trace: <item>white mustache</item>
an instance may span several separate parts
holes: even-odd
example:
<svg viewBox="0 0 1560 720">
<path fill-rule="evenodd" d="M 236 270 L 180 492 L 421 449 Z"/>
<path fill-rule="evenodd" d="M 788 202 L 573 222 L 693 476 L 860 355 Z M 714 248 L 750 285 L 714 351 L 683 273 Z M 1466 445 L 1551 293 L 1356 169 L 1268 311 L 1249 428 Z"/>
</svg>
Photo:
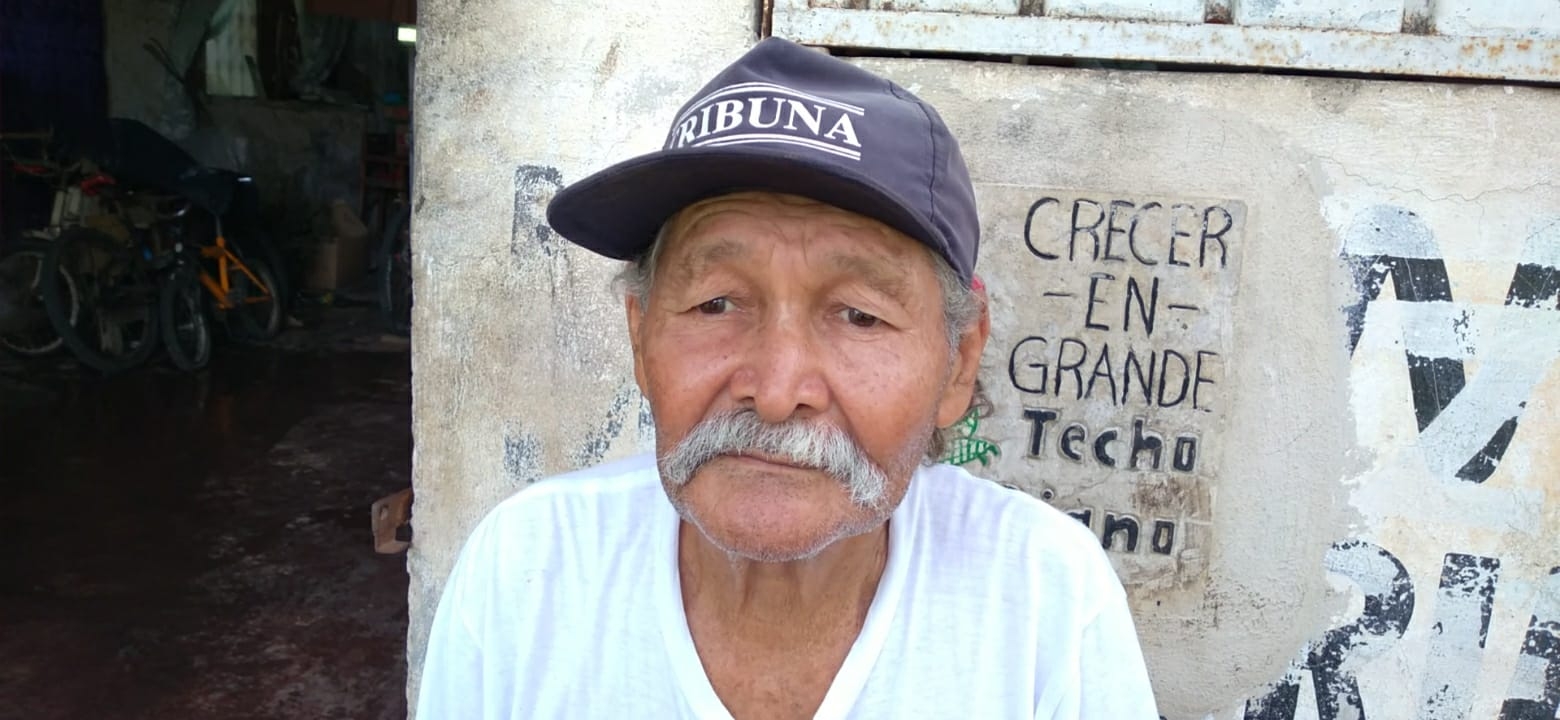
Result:
<svg viewBox="0 0 1560 720">
<path fill-rule="evenodd" d="M 860 507 L 874 508 L 882 504 L 887 484 L 886 475 L 847 433 L 832 425 L 795 420 L 774 424 L 763 422 L 752 409 L 721 412 L 702 421 L 684 438 L 659 459 L 662 478 L 676 488 L 685 485 L 700 467 L 719 456 L 760 453 L 780 458 L 793 465 L 819 470 L 831 475 L 849 490 L 852 501 Z"/>
</svg>

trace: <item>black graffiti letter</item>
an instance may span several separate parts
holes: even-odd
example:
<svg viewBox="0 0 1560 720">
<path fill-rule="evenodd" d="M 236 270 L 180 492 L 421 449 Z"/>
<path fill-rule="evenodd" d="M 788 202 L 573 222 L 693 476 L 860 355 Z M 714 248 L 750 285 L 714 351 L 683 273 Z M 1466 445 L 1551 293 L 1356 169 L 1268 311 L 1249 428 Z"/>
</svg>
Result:
<svg viewBox="0 0 1560 720">
<path fill-rule="evenodd" d="M 1048 343 L 1044 337 L 1030 336 L 1016 344 L 1010 354 L 1008 370 L 1011 384 L 1021 392 L 1039 394 L 1046 395 L 1049 378 L 1049 368 L 1044 358 Z"/>
<path fill-rule="evenodd" d="M 1430 642 L 1429 659 L 1421 692 L 1420 720 L 1461 720 L 1469 716 L 1489 627 L 1500 563 L 1498 559 L 1453 553 L 1445 555 L 1437 597 L 1435 619 Z"/>
<path fill-rule="evenodd" d="M 1149 300 L 1145 303 L 1142 288 L 1134 277 L 1128 275 L 1126 298 L 1123 307 L 1123 331 L 1131 331 L 1132 307 L 1135 297 L 1138 310 L 1138 314 L 1144 326 L 1145 337 L 1152 337 L 1154 329 L 1159 293 L 1160 278 L 1153 277 L 1150 283 Z"/>
<path fill-rule="evenodd" d="M 1135 418 L 1133 422 L 1133 437 L 1128 462 L 1128 467 L 1135 470 L 1140 467 L 1138 460 L 1140 452 L 1148 452 L 1151 458 L 1148 467 L 1155 470 L 1160 468 L 1163 449 L 1163 437 L 1151 431 L 1145 432 L 1145 421 L 1141 418 Z"/>
<path fill-rule="evenodd" d="M 1098 232 L 1098 228 L 1105 219 L 1105 212 L 1101 205 L 1094 201 L 1082 198 L 1077 198 L 1074 203 L 1072 213 L 1071 234 L 1069 240 L 1069 262 L 1075 259 L 1075 248 L 1078 237 L 1082 232 L 1090 235 L 1093 241 L 1093 247 L 1091 258 L 1095 260 L 1099 260 L 1101 239 Z M 1087 225 L 1080 223 L 1081 211 L 1085 204 L 1091 205 L 1098 214 L 1091 224 Z"/>
<path fill-rule="evenodd" d="M 1352 272 L 1358 297 L 1345 308 L 1349 352 L 1354 353 L 1364 329 L 1364 320 L 1369 304 L 1377 299 L 1386 280 L 1390 276 L 1398 300 L 1409 302 L 1451 302 L 1453 298 L 1444 260 L 1422 251 L 1434 250 L 1437 244 L 1425 223 L 1414 213 L 1398 207 L 1378 206 L 1364 212 L 1349 230 L 1351 237 L 1387 236 L 1395 246 L 1418 249 L 1426 256 L 1366 255 L 1343 255 Z M 1461 358 L 1427 357 L 1404 350 L 1418 429 L 1423 432 L 1451 403 L 1466 385 L 1465 367 Z M 1534 308 L 1560 295 L 1560 269 L 1533 263 L 1520 263 L 1514 272 L 1505 304 Z M 1517 415 L 1506 418 L 1480 449 L 1455 473 L 1459 479 L 1480 484 L 1489 478 L 1504 455 L 1517 428 Z M 1368 239 L 1360 243 L 1365 246 L 1377 245 Z"/>
<path fill-rule="evenodd" d="M 560 248 L 555 235 L 545 220 L 544 208 L 554 193 L 563 187 L 561 172 L 555 168 L 529 164 L 518 166 L 514 178 L 514 194 L 510 249 L 511 255 L 518 259 L 532 252 L 525 244 L 525 235 L 529 234 L 544 257 L 552 257 Z"/>
<path fill-rule="evenodd" d="M 1519 263 L 1513 274 L 1505 302 L 1509 306 L 1541 309 L 1544 303 L 1548 301 L 1552 309 L 1560 310 L 1560 268 L 1546 266 L 1533 263 Z M 1508 448 L 1517 428 L 1518 416 L 1514 415 L 1507 418 L 1493 434 L 1485 446 L 1470 459 L 1457 474 L 1459 478 L 1476 482 L 1481 482 L 1490 476 Z"/>
<path fill-rule="evenodd" d="M 1170 555 L 1174 546 L 1175 533 L 1176 527 L 1172 521 L 1156 519 L 1150 547 L 1153 553 L 1164 555 Z"/>
<path fill-rule="evenodd" d="M 1172 458 L 1172 467 L 1176 470 L 1182 472 L 1191 472 L 1195 469 L 1197 456 L 1197 446 L 1198 440 L 1195 435 L 1183 435 L 1176 438 Z"/>
<path fill-rule="evenodd" d="M 1107 429 L 1098 434 L 1093 444 L 1094 451 L 1094 455 L 1097 461 L 1108 467 L 1116 467 L 1116 461 L 1114 457 L 1109 454 L 1108 449 L 1109 444 L 1117 439 L 1119 432 L 1115 429 Z"/>
<path fill-rule="evenodd" d="M 1138 544 L 1140 529 L 1140 525 L 1136 519 L 1128 515 L 1118 516 L 1107 512 L 1101 533 L 1103 548 L 1108 550 L 1113 549 L 1115 537 L 1119 534 L 1124 532 L 1126 536 L 1124 551 L 1129 552 L 1135 552 Z"/>
<path fill-rule="evenodd" d="M 1244 716 L 1245 720 L 1293 720 L 1296 713 L 1301 670 L 1309 668 L 1316 697 L 1316 704 L 1320 720 L 1367 719 L 1353 672 L 1362 660 L 1378 654 L 1401 638 L 1413 613 L 1414 591 L 1408 571 L 1392 554 L 1378 546 L 1359 540 L 1346 540 L 1334 544 L 1327 554 L 1326 563 L 1329 571 L 1346 576 L 1367 592 L 1361 617 L 1353 623 L 1331 630 L 1320 640 L 1310 643 L 1299 658 L 1266 696 L 1248 701 Z"/>
<path fill-rule="evenodd" d="M 1508 698 L 1502 705 L 1499 720 L 1552 720 L 1560 709 L 1560 566 L 1552 569 L 1531 621 L 1521 648 L 1521 656 L 1508 693 Z M 1536 677 L 1537 673 L 1521 671 L 1524 667 L 1533 668 L 1543 667 L 1542 678 Z"/>
<path fill-rule="evenodd" d="M 1024 227 L 1025 244 L 1034 255 L 1042 259 L 1051 260 L 1058 259 L 1058 255 L 1045 252 L 1036 247 L 1033 234 L 1033 223 L 1037 211 L 1049 204 L 1059 204 L 1059 199 L 1052 197 L 1043 197 L 1033 203 L 1027 215 Z"/>
<path fill-rule="evenodd" d="M 1069 511 L 1066 514 L 1078 521 L 1086 527 L 1091 527 L 1092 517 L 1092 510 L 1086 508 Z"/>
<path fill-rule="evenodd" d="M 1074 443 L 1083 442 L 1086 438 L 1086 429 L 1080 424 L 1074 423 L 1067 426 L 1062 432 L 1058 445 L 1060 453 L 1065 457 L 1074 461 L 1081 461 L 1083 457 L 1080 451 L 1076 449 Z"/>
<path fill-rule="evenodd" d="M 1025 408 L 1022 416 L 1031 423 L 1029 450 L 1029 455 L 1033 457 L 1040 457 L 1045 434 L 1045 427 L 1046 423 L 1057 418 L 1058 412 L 1047 409 L 1035 409 Z"/>
</svg>

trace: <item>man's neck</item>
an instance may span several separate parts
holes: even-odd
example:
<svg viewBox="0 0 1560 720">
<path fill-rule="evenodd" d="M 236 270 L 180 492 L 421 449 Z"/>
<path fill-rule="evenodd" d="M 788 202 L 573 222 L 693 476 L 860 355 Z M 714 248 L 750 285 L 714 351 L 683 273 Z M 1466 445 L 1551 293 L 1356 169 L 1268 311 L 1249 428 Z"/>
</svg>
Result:
<svg viewBox="0 0 1560 720">
<path fill-rule="evenodd" d="M 679 565 L 684 606 L 690 621 L 721 626 L 726 632 L 753 639 L 763 636 L 779 644 L 848 629 L 853 637 L 863 623 L 886 565 L 888 544 L 887 522 L 868 533 L 836 541 L 812 558 L 787 562 L 765 562 L 733 557 L 712 543 L 686 521 L 682 523 L 679 534 Z"/>
</svg>

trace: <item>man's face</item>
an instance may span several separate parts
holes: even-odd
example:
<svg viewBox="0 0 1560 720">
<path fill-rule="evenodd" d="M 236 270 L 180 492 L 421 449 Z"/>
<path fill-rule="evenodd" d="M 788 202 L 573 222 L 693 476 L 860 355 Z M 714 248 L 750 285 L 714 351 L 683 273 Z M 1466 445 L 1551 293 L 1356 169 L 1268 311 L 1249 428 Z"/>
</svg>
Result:
<svg viewBox="0 0 1560 720">
<path fill-rule="evenodd" d="M 693 205 L 671 220 L 646 308 L 630 296 L 627 311 L 637 379 L 656 417 L 658 455 L 664 458 L 702 422 L 728 413 L 748 413 L 764 424 L 794 424 L 837 429 L 886 480 L 879 498 L 857 503 L 840 478 L 785 456 L 750 449 L 718 455 L 696 468 L 681 484 L 662 475 L 673 503 L 711 542 L 735 555 L 771 562 L 809 557 L 836 540 L 880 526 L 902 498 L 934 428 L 954 423 L 967 408 L 985 335 L 983 325 L 950 354 L 942 312 L 942 292 L 926 247 L 874 220 L 798 197 L 742 192 Z"/>
</svg>

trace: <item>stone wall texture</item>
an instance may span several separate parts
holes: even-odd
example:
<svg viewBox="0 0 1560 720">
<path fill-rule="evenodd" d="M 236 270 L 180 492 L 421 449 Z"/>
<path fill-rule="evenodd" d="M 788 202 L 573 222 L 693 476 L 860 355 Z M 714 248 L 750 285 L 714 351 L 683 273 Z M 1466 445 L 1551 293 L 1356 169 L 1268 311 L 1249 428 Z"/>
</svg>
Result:
<svg viewBox="0 0 1560 720">
<path fill-rule="evenodd" d="M 993 300 L 993 334 L 982 369 L 997 410 L 971 433 L 996 445 L 971 468 L 1039 495 L 1089 525 L 1107 547 L 1129 591 L 1163 714 L 1173 720 L 1200 718 L 1553 718 L 1560 703 L 1560 358 L 1560 94 L 1553 89 L 1227 74 L 1102 71 L 945 60 L 859 59 L 934 103 L 959 136 L 976 184 L 985 229 L 979 269 Z M 490 506 L 537 478 L 649 447 L 654 428 L 632 381 L 620 304 L 609 287 L 615 264 L 568 245 L 546 227 L 542 211 L 555 189 L 613 161 L 656 148 L 674 110 L 709 74 L 757 40 L 755 4 L 730 0 L 549 5 L 425 0 L 419 17 L 414 342 L 416 537 L 411 554 L 410 695 L 440 586 L 468 531 Z"/>
</svg>

